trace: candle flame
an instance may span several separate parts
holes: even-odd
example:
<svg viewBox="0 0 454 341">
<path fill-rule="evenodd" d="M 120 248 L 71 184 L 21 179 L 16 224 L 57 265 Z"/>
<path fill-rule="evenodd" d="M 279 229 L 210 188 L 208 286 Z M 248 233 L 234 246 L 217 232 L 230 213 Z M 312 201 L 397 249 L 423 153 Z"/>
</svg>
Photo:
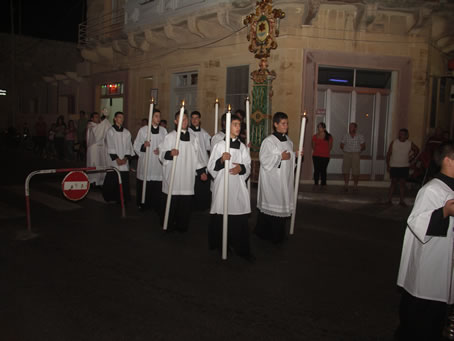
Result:
<svg viewBox="0 0 454 341">
<path fill-rule="evenodd" d="M 231 111 L 231 105 L 229 103 L 228 107 L 228 111 Z"/>
<path fill-rule="evenodd" d="M 154 105 L 155 100 L 153 96 L 151 99 L 151 103 L 153 103 Z"/>
<path fill-rule="evenodd" d="M 182 107 L 183 106 L 185 105 L 185 101 L 183 99 L 181 103 L 182 103 Z"/>
<path fill-rule="evenodd" d="M 249 96 L 247 96 L 246 99 L 246 101 L 249 101 Z"/>
<path fill-rule="evenodd" d="M 219 99 L 217 97 L 215 103 L 218 104 L 219 103 Z"/>
<path fill-rule="evenodd" d="M 306 116 L 306 111 L 304 111 L 303 116 Z"/>
</svg>

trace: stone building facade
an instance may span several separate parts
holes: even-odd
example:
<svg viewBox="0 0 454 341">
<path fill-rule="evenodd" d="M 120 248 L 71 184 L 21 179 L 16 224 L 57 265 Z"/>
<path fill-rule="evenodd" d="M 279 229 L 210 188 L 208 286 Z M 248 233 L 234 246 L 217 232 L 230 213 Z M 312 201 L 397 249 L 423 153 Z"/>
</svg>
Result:
<svg viewBox="0 0 454 341">
<path fill-rule="evenodd" d="M 274 0 L 271 5 L 285 12 L 285 18 L 281 19 L 276 48 L 268 59 L 269 69 L 275 72 L 270 100 L 270 112 L 283 111 L 290 116 L 290 136 L 295 143 L 299 137 L 299 123 L 302 112 L 306 111 L 309 121 L 305 142 L 305 153 L 311 154 L 310 140 L 318 122 L 324 121 L 334 137 L 334 146 L 328 173 L 340 174 L 341 152 L 338 145 L 350 121 L 359 122 L 359 131 L 366 136 L 367 149 L 361 159 L 361 173 L 364 178 L 382 179 L 385 175 L 384 159 L 387 147 L 400 128 L 408 127 L 413 141 L 420 146 L 437 126 L 454 134 L 453 104 L 449 99 L 453 79 L 447 64 L 454 56 L 454 5 L 453 1 L 387 0 L 340 1 L 294 0 Z M 258 66 L 259 61 L 248 50 L 248 28 L 243 22 L 246 16 L 255 11 L 256 0 L 95 0 L 88 3 L 88 21 L 81 24 L 79 46 L 84 62 L 80 64 L 77 76 L 83 79 L 82 98 L 89 98 L 90 111 L 123 110 L 127 115 L 127 126 L 135 136 L 142 118 L 147 117 L 151 95 L 155 96 L 164 118 L 170 121 L 184 98 L 188 109 L 201 111 L 203 127 L 212 133 L 214 129 L 214 102 L 219 97 L 222 112 L 229 103 L 235 108 L 244 108 L 244 98 L 251 95 L 253 85 L 250 75 Z M 311 178 L 311 159 L 303 164 L 303 178 Z"/>
</svg>

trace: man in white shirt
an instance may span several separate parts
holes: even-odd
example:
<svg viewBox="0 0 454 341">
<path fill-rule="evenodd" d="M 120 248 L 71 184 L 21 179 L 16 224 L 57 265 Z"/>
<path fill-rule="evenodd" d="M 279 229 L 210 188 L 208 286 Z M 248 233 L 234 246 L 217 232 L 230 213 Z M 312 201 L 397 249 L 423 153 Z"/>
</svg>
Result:
<svg viewBox="0 0 454 341">
<path fill-rule="evenodd" d="M 360 153 L 366 149 L 365 140 L 363 135 L 357 133 L 357 124 L 353 121 L 349 126 L 349 132 L 342 139 L 340 146 L 344 153 L 343 160 L 342 168 L 345 182 L 344 191 L 348 192 L 348 187 L 350 176 L 350 170 L 351 170 L 354 182 L 354 186 L 353 190 L 356 192 L 358 189 L 357 185 L 358 185 L 360 173 Z"/>
</svg>

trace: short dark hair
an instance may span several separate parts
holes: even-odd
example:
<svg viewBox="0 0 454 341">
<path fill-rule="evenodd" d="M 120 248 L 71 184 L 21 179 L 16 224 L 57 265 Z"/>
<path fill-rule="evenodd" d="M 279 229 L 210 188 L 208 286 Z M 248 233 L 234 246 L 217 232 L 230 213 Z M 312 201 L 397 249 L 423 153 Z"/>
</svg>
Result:
<svg viewBox="0 0 454 341">
<path fill-rule="evenodd" d="M 117 111 L 116 113 L 115 111 L 114 117 L 117 117 L 119 115 L 123 115 L 124 117 L 124 113 L 121 111 Z"/>
<path fill-rule="evenodd" d="M 398 131 L 401 132 L 407 133 L 406 134 L 408 137 L 409 133 L 408 129 L 404 128 L 402 128 Z"/>
<path fill-rule="evenodd" d="M 281 120 L 286 119 L 288 120 L 288 115 L 286 113 L 282 112 L 276 112 L 273 116 L 273 126 L 274 128 L 274 123 L 279 124 Z"/>
<path fill-rule="evenodd" d="M 191 114 L 191 118 L 195 115 L 199 116 L 200 119 L 201 117 L 201 113 L 198 111 L 192 111 Z"/>
<path fill-rule="evenodd" d="M 240 114 L 242 118 L 245 118 L 246 115 L 244 110 L 240 109 L 238 109 L 235 111 L 235 115 Z"/>
<path fill-rule="evenodd" d="M 180 110 L 178 110 L 175 114 L 174 116 L 175 120 L 176 120 L 180 113 Z M 186 109 L 184 111 L 184 115 L 188 116 L 188 113 Z"/>
<path fill-rule="evenodd" d="M 163 123 L 167 124 L 167 120 L 163 119 L 159 122 L 162 123 Z"/>
<path fill-rule="evenodd" d="M 158 108 L 154 108 L 153 111 L 153 116 L 154 114 L 154 113 L 158 112 L 161 113 L 160 109 Z"/>
<path fill-rule="evenodd" d="M 452 160 L 454 160 L 454 142 L 450 140 L 450 142 L 443 143 L 436 151 L 434 155 L 435 162 L 441 167 L 443 161 L 445 157 L 447 157 Z"/>
<path fill-rule="evenodd" d="M 234 120 L 239 121 L 241 122 L 241 119 L 238 115 L 234 114 L 235 115 L 231 115 L 231 122 L 236 121 Z"/>
<path fill-rule="evenodd" d="M 99 113 L 97 112 L 93 112 L 90 114 L 90 118 L 93 119 L 95 115 L 99 115 Z"/>
</svg>

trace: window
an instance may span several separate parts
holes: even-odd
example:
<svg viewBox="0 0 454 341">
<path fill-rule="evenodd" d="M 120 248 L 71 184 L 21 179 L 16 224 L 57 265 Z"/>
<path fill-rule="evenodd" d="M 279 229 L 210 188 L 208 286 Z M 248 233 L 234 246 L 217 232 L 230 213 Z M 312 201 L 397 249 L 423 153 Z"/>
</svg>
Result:
<svg viewBox="0 0 454 341">
<path fill-rule="evenodd" d="M 101 95 L 102 97 L 115 96 L 119 96 L 123 95 L 124 87 L 122 82 L 117 82 L 113 83 L 101 84 Z"/>
<path fill-rule="evenodd" d="M 391 83 L 391 71 L 368 70 L 358 69 L 343 68 L 323 67 L 319 67 L 318 76 L 318 84 L 329 85 L 333 85 L 355 87 L 375 88 L 382 89 L 390 89 Z"/>
<path fill-rule="evenodd" d="M 239 109 L 245 110 L 245 101 L 248 95 L 249 83 L 249 66 L 247 65 L 242 66 L 228 67 L 227 70 L 226 98 L 226 105 L 230 104 L 232 108 L 233 112 Z"/>
<path fill-rule="evenodd" d="M 318 76 L 318 84 L 340 85 L 341 86 L 353 86 L 354 76 L 354 70 L 352 69 L 337 68 L 319 67 Z"/>
</svg>

